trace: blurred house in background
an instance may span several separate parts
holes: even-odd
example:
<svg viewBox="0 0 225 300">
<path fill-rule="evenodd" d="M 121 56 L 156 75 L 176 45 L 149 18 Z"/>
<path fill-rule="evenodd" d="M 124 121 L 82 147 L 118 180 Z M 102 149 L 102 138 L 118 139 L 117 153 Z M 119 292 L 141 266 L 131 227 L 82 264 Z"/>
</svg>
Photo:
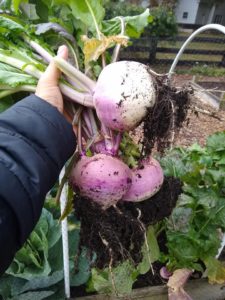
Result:
<svg viewBox="0 0 225 300">
<path fill-rule="evenodd" d="M 215 23 L 225 25 L 225 0 L 129 0 L 129 2 L 138 5 L 140 5 L 146 8 L 149 7 L 149 8 L 158 6 L 162 5 L 164 6 L 168 6 L 174 10 L 176 16 L 177 22 L 181 25 L 190 25 L 190 27 L 196 27 L 211 23 Z"/>
<path fill-rule="evenodd" d="M 197 26 L 211 23 L 215 23 L 225 25 L 225 0 L 220 1 L 202 0 L 178 0 L 175 9 L 175 13 L 177 20 L 178 24 L 197 25 Z"/>
</svg>

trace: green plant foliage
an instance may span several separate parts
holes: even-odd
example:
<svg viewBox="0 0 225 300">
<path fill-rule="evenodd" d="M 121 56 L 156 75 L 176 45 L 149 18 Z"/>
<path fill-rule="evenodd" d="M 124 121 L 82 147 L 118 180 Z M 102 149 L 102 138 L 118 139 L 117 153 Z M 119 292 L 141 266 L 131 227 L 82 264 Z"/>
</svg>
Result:
<svg viewBox="0 0 225 300">
<path fill-rule="evenodd" d="M 216 66 L 209 66 L 205 64 L 204 65 L 200 64 L 196 65 L 191 68 L 185 69 L 177 69 L 176 73 L 181 74 L 187 74 L 194 75 L 205 76 L 220 77 L 225 76 L 225 68 L 220 68 Z"/>
<path fill-rule="evenodd" d="M 165 6 L 161 6 L 154 8 L 151 10 L 152 22 L 150 22 L 147 28 L 150 35 L 150 36 L 161 37 L 174 37 L 177 35 L 178 29 L 177 25 L 176 18 L 173 11 L 169 9 Z"/>
<path fill-rule="evenodd" d="M 114 18 L 118 16 L 132 16 L 140 14 L 144 12 L 144 8 L 138 5 L 132 4 L 130 2 L 126 1 L 122 1 L 116 0 L 112 1 L 108 0 L 104 0 L 103 2 L 105 9 L 105 19 L 108 20 Z"/>
<path fill-rule="evenodd" d="M 221 240 L 221 233 L 225 231 L 225 180 L 224 176 L 225 172 L 225 131 L 214 134 L 209 137 L 204 148 L 196 144 L 186 149 L 173 149 L 161 162 L 166 174 L 181 178 L 184 184 L 183 189 L 183 193 L 181 194 L 176 206 L 168 220 L 166 225 L 167 243 L 168 250 L 167 261 L 168 268 L 172 270 L 179 268 L 192 268 L 196 270 L 202 270 L 202 263 L 205 264 L 206 268 L 210 267 L 208 274 L 210 282 L 218 282 L 215 275 L 218 270 L 212 269 L 211 261 L 217 255 Z M 223 274 L 223 280 L 225 280 L 225 273 L 223 267 L 219 261 L 214 265 L 220 267 L 219 275 Z"/>
<path fill-rule="evenodd" d="M 149 11 L 149 9 L 146 9 L 145 11 L 138 15 L 132 16 L 124 16 L 123 18 L 126 25 L 125 29 L 125 33 L 128 37 L 133 38 L 137 38 L 143 33 L 144 29 L 149 23 L 151 21 L 151 17 Z M 120 33 L 121 31 L 121 22 L 119 18 L 115 17 L 109 20 L 104 20 L 102 23 L 103 27 L 102 30 L 105 35 L 115 35 Z"/>
<path fill-rule="evenodd" d="M 0 296 L 7 300 L 18 299 L 44 299 L 52 295 L 54 300 L 63 299 L 64 295 L 64 290 L 63 281 L 64 277 L 63 268 L 63 258 L 61 234 L 61 230 L 59 220 L 55 219 L 50 211 L 44 208 L 40 219 L 34 230 L 25 244 L 16 255 L 12 263 L 0 281 Z M 78 280 L 80 285 L 84 283 L 90 278 L 90 260 L 85 249 L 82 251 L 76 274 L 74 271 L 74 267 L 75 257 L 78 253 L 79 231 L 75 225 L 79 223 L 71 216 L 68 223 L 72 222 L 73 226 L 70 226 L 69 234 L 71 279 L 71 285 L 75 285 Z M 50 203 L 54 200 L 48 199 L 48 207 L 53 207 Z M 54 207 L 53 211 L 59 210 L 59 208 Z M 92 262 L 94 261 L 95 257 L 93 257 Z"/>
<path fill-rule="evenodd" d="M 154 226 L 149 226 L 147 230 L 144 244 L 142 246 L 142 261 L 138 265 L 134 265 L 133 261 L 127 260 L 121 263 L 114 267 L 108 267 L 102 270 L 95 268 L 91 268 L 91 276 L 88 282 L 87 287 L 87 291 L 90 292 L 96 291 L 99 293 L 114 295 L 118 296 L 127 295 L 131 293 L 133 285 L 139 275 L 147 273 L 151 269 L 152 263 L 159 259 L 160 252 L 159 248 L 155 234 Z"/>
</svg>

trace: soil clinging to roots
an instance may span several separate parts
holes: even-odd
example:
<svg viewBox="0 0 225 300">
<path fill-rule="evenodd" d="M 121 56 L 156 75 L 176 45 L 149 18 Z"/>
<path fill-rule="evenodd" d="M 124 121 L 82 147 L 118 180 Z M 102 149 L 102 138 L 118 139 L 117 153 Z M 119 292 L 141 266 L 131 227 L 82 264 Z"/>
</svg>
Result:
<svg viewBox="0 0 225 300">
<path fill-rule="evenodd" d="M 95 267 L 102 268 L 107 267 L 110 263 L 113 267 L 120 262 L 130 258 L 135 264 L 140 262 L 142 258 L 141 250 L 144 240 L 145 228 L 149 225 L 157 222 L 170 215 L 173 208 L 181 191 L 182 184 L 179 180 L 171 177 L 165 177 L 164 183 L 159 192 L 149 199 L 138 203 L 122 202 L 118 203 L 116 207 L 111 207 L 106 210 L 104 210 L 96 203 L 78 195 L 76 195 L 74 200 L 76 217 L 81 221 L 80 240 L 80 247 L 84 246 L 97 254 L 97 259 L 95 263 Z"/>
<path fill-rule="evenodd" d="M 190 107 L 190 96 L 193 92 L 192 88 L 187 86 L 180 89 L 172 86 L 169 81 L 167 75 L 163 76 L 154 76 L 155 81 L 156 97 L 156 103 L 152 108 L 148 109 L 148 113 L 146 117 L 143 122 L 143 138 L 141 142 L 142 144 L 142 152 L 144 156 L 148 156 L 151 152 L 154 147 L 161 153 L 163 153 L 165 149 L 169 147 L 173 141 L 175 136 L 183 125 L 186 119 L 188 111 Z"/>
</svg>

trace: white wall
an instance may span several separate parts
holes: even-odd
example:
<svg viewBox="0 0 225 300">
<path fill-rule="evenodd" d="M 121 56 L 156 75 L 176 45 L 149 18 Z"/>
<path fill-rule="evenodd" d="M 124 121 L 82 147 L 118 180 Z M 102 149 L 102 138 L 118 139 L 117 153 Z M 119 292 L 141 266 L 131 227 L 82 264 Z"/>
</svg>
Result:
<svg viewBox="0 0 225 300">
<path fill-rule="evenodd" d="M 220 15 L 222 16 L 222 20 L 221 24 L 224 25 L 225 25 L 225 1 L 222 2 L 217 5 L 216 6 L 214 14 L 212 21 L 213 22 L 215 22 L 215 19 L 216 15 Z"/>
<path fill-rule="evenodd" d="M 198 10 L 200 0 L 179 0 L 175 10 L 175 12 L 177 20 L 178 23 L 187 24 L 195 24 L 195 22 Z M 183 18 L 184 11 L 185 12 L 189 13 L 188 14 L 187 18 Z"/>
</svg>

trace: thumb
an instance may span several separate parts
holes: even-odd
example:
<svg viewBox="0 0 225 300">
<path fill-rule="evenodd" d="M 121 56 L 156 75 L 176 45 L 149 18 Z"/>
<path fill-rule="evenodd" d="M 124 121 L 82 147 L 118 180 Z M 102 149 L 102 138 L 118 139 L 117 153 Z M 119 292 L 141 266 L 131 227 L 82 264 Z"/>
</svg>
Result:
<svg viewBox="0 0 225 300">
<path fill-rule="evenodd" d="M 60 70 L 57 67 L 53 60 L 52 60 L 49 65 L 46 69 L 44 73 L 45 80 L 49 82 L 53 85 L 58 85 L 58 81 L 61 74 Z M 66 60 L 67 60 L 68 56 L 68 48 L 64 45 L 63 45 L 58 48 L 57 56 Z"/>
</svg>

